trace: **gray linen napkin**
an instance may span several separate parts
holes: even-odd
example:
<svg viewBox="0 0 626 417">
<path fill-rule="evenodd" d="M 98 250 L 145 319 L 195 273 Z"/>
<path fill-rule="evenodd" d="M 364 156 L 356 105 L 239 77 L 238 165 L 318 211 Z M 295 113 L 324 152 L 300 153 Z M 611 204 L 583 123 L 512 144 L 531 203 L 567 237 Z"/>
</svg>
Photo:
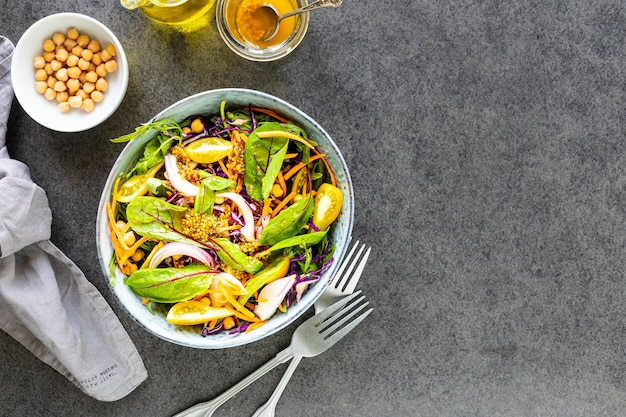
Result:
<svg viewBox="0 0 626 417">
<path fill-rule="evenodd" d="M 146 369 L 133 343 L 106 301 L 77 266 L 49 241 L 51 232 L 51 214 L 45 192 L 31 180 L 28 167 L 19 161 L 10 159 L 5 144 L 8 118 L 13 96 L 9 70 L 14 46 L 8 39 L 0 36 L 0 197 L 0 291 L 0 328 L 17 340 L 36 356 L 59 372 L 89 395 L 101 401 L 116 401 L 132 391 L 147 377 Z"/>
</svg>

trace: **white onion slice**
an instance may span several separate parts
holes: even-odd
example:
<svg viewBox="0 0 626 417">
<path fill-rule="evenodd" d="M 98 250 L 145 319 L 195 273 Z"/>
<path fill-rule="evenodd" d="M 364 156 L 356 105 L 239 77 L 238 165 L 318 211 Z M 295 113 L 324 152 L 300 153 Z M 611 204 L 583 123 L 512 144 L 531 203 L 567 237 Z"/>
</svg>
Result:
<svg viewBox="0 0 626 417">
<path fill-rule="evenodd" d="M 210 287 L 212 291 L 209 295 L 209 299 L 211 300 L 211 305 L 215 307 L 220 307 L 225 305 L 227 301 L 223 294 L 218 291 L 220 282 L 225 287 L 237 288 L 240 293 L 246 291 L 242 283 L 236 278 L 230 274 L 223 272 L 214 276 Z"/>
<path fill-rule="evenodd" d="M 215 263 L 213 257 L 203 249 L 187 243 L 179 242 L 171 242 L 164 245 L 156 251 L 151 260 L 148 267 L 153 268 L 157 267 L 164 259 L 174 256 L 179 255 L 189 256 L 200 261 L 210 267 L 214 267 Z"/>
<path fill-rule="evenodd" d="M 254 311 L 258 318 L 264 321 L 272 317 L 285 297 L 288 292 L 292 287 L 295 282 L 295 275 L 291 275 L 281 278 L 266 285 L 260 292 L 257 299 L 258 303 Z"/>
<path fill-rule="evenodd" d="M 243 217 L 244 225 L 240 230 L 241 234 L 249 241 L 253 241 L 255 237 L 254 222 L 253 214 L 251 208 L 242 196 L 236 193 L 230 192 L 222 192 L 216 194 L 216 197 L 221 197 L 229 199 L 235 203 L 239 209 L 240 213 Z"/>
<path fill-rule="evenodd" d="M 178 167 L 176 161 L 176 157 L 172 154 L 167 154 L 164 158 L 165 163 L 165 167 L 167 175 L 172 187 L 184 195 L 188 197 L 194 197 L 198 195 L 199 187 L 193 184 L 187 180 L 183 178 L 179 172 Z"/>
</svg>

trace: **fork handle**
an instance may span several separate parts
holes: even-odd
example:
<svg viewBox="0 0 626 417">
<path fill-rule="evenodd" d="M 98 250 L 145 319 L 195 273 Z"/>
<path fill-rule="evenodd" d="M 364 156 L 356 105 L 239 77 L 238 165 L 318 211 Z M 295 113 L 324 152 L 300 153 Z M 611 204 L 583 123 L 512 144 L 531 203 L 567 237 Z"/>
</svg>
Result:
<svg viewBox="0 0 626 417">
<path fill-rule="evenodd" d="M 233 386 L 212 400 L 195 405 L 175 415 L 174 417 L 209 417 L 223 404 L 242 390 L 268 372 L 278 366 L 286 362 L 294 356 L 291 346 L 287 348 L 280 352 L 273 358 Z"/>
<path fill-rule="evenodd" d="M 292 375 L 303 357 L 295 354 L 283 376 L 268 401 L 258 408 L 252 417 L 256 417 L 275 416 L 274 411 L 279 400 Z"/>
</svg>

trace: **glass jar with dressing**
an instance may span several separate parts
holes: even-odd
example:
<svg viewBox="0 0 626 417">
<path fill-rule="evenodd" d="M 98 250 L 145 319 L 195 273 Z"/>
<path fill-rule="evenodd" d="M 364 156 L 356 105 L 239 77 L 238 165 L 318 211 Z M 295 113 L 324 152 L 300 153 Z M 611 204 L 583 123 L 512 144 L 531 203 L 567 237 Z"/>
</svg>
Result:
<svg viewBox="0 0 626 417">
<path fill-rule="evenodd" d="M 120 0 L 122 6 L 130 10 L 139 9 L 148 17 L 156 22 L 171 25 L 184 27 L 192 24 L 202 17 L 205 16 L 214 4 L 216 0 Z"/>
<path fill-rule="evenodd" d="M 262 11 L 262 6 L 271 6 L 280 15 L 307 5 L 307 0 L 217 0 L 216 7 L 216 18 L 218 30 L 228 47 L 242 57 L 256 61 L 271 61 L 285 56 L 298 46 L 304 37 L 308 26 L 309 18 L 308 13 L 302 13 L 281 20 L 277 30 L 273 36 L 268 36 L 271 22 Z"/>
</svg>

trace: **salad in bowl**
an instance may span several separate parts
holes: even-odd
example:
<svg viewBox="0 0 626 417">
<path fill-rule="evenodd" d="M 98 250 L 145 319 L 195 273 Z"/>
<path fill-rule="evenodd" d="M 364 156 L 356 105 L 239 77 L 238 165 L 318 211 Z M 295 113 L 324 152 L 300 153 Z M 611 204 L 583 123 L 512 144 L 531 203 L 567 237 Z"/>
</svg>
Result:
<svg viewBox="0 0 626 417">
<path fill-rule="evenodd" d="M 112 290 L 131 315 L 155 335 L 182 345 L 201 348 L 224 348 L 252 342 L 280 330 L 306 311 L 320 295 L 345 253 L 353 222 L 353 197 L 348 170 L 335 144 L 321 127 L 298 109 L 275 97 L 253 90 L 230 89 L 207 91 L 178 102 L 132 132 L 112 141 L 127 144 L 112 169 L 101 197 L 97 223 L 99 258 Z"/>
</svg>

